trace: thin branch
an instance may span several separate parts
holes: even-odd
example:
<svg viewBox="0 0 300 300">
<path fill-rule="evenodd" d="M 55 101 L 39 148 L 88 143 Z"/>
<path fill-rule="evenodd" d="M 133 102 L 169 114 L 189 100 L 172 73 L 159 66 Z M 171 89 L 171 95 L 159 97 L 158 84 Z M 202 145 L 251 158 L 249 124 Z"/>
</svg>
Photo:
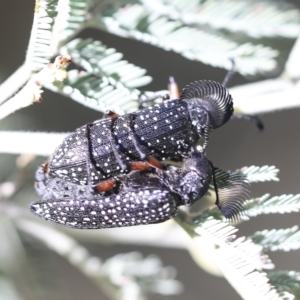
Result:
<svg viewBox="0 0 300 300">
<path fill-rule="evenodd" d="M 25 85 L 25 83 L 29 80 L 31 75 L 31 71 L 29 65 L 24 64 L 20 67 L 9 77 L 0 85 L 0 104 L 7 100 L 10 97 L 18 91 L 21 87 Z"/>
<path fill-rule="evenodd" d="M 43 156 L 49 156 L 53 153 L 55 149 L 63 140 L 67 135 L 67 133 L 58 133 L 36 132 L 26 132 L 18 131 L 20 132 L 8 131 L 0 131 L 0 141 L 1 139 L 0 148 L 0 153 L 20 154 L 23 153 L 33 154 Z"/>
<path fill-rule="evenodd" d="M 300 61 L 300 36 L 299 36 L 291 51 L 288 59 L 285 65 L 285 69 L 283 73 L 283 76 L 295 80 L 299 80 L 300 78 L 300 67 L 299 69 Z"/>
<path fill-rule="evenodd" d="M 300 101 L 299 97 L 300 91 L 300 86 L 292 83 L 280 78 L 275 79 L 266 80 L 255 83 L 247 84 L 242 86 L 231 88 L 230 92 L 234 100 L 235 111 L 247 114 L 258 114 L 272 112 L 279 110 L 292 108 L 300 106 Z"/>
<path fill-rule="evenodd" d="M 50 63 L 45 66 L 42 70 L 31 77 L 31 78 L 21 90 L 13 97 L 0 106 L 0 120 L 4 118 L 15 111 L 28 106 L 36 102 L 42 102 L 41 92 L 42 94 L 42 87 L 46 84 L 55 81 L 62 81 L 66 79 L 67 75 L 65 68 L 68 66 L 71 61 L 71 57 L 68 55 L 65 56 L 57 56 L 54 63 Z"/>
<path fill-rule="evenodd" d="M 300 85 L 296 81 L 300 79 L 300 71 L 299 67 L 300 61 L 300 35 L 297 41 L 291 51 L 285 66 L 285 69 L 281 77 L 274 79 L 262 81 L 232 88 L 230 90 L 234 100 L 235 110 L 246 114 L 258 114 L 276 111 L 277 110 L 288 109 L 300 106 L 300 101 L 299 97 L 300 91 Z"/>
</svg>

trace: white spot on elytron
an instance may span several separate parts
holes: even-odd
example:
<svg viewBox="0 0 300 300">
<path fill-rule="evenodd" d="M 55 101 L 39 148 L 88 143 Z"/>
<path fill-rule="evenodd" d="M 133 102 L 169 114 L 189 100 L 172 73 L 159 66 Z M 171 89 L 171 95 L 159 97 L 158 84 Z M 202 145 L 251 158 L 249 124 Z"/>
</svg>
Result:
<svg viewBox="0 0 300 300">
<path fill-rule="evenodd" d="M 107 213 L 105 211 L 101 211 L 101 214 L 104 215 Z"/>
<path fill-rule="evenodd" d="M 96 211 L 91 211 L 90 215 L 91 214 L 92 215 L 96 215 L 97 214 Z"/>
<path fill-rule="evenodd" d="M 84 207 L 80 207 L 80 210 L 83 211 L 86 209 Z"/>
<path fill-rule="evenodd" d="M 68 174 L 68 171 L 64 169 L 62 170 L 56 170 L 55 172 L 57 175 Z"/>
<path fill-rule="evenodd" d="M 84 221 L 90 221 L 90 218 L 83 218 Z"/>
<path fill-rule="evenodd" d="M 144 120 L 144 116 L 142 114 L 140 117 L 141 120 Z"/>
</svg>

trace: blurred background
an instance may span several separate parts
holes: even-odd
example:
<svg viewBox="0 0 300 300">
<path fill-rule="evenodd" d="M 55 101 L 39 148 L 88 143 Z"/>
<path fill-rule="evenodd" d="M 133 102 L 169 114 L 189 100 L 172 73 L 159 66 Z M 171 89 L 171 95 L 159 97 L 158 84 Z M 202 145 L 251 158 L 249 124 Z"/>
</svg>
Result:
<svg viewBox="0 0 300 300">
<path fill-rule="evenodd" d="M 272 196 L 279 195 L 300 193 L 299 176 L 300 163 L 299 158 L 300 149 L 299 128 L 300 108 L 260 115 L 266 129 L 260 134 L 253 124 L 239 120 L 232 120 L 212 134 L 208 150 L 208 157 L 215 165 L 225 170 L 234 170 L 243 166 L 258 165 L 274 165 L 280 169 L 280 182 L 255 183 L 251 188 L 251 197 L 257 197 L 270 192 Z M 23 299 L 70 299 L 74 300 L 89 299 L 108 299 L 99 288 L 66 260 L 29 235 L 12 232 L 13 237 L 20 240 L 20 249 L 10 249 L 19 252 L 26 253 L 26 258 L 16 262 L 15 268 L 11 270 L 11 277 Z M 180 87 L 199 79 L 209 79 L 222 82 L 227 71 L 186 59 L 178 54 L 170 52 L 132 40 L 122 38 L 96 30 L 89 29 L 82 32 L 81 37 L 92 37 L 100 40 L 109 47 L 115 48 L 124 55 L 124 59 L 146 69 L 154 81 L 145 88 L 152 91 L 166 89 L 169 75 L 174 76 Z M 184 291 L 180 294 L 168 299 L 216 299 L 220 297 L 234 300 L 240 298 L 226 280 L 208 274 L 196 265 L 186 250 L 140 245 L 115 244 L 84 237 L 84 232 L 77 238 L 91 254 L 104 260 L 116 254 L 137 251 L 146 256 L 152 254 L 159 256 L 164 264 L 174 266 L 177 271 L 177 279 L 183 283 Z M 19 130 L 57 132 L 67 132 L 101 117 L 100 113 L 59 95 L 45 90 L 42 103 L 33 105 L 18 111 L 0 122 L 0 130 Z M 32 24 L 34 1 L 0 0 L 0 83 L 9 76 L 23 63 Z M 24 207 L 38 199 L 33 186 L 35 169 L 47 158 L 38 156 L 22 174 L 18 174 L 16 166 L 17 155 L 0 154 L 0 182 L 10 182 L 18 176 L 23 176 L 24 181 L 11 201 Z M 239 228 L 239 236 L 251 234 L 258 230 L 289 227 L 300 224 L 298 213 L 282 215 L 260 216 L 242 224 Z M 281 51 L 278 67 L 272 72 L 262 75 L 247 77 L 236 74 L 230 83 L 229 87 L 276 77 L 281 73 L 286 59 L 295 39 L 275 38 L 263 40 L 265 45 L 273 46 Z M 299 250 L 289 252 L 273 252 L 269 254 L 277 270 L 291 270 L 300 271 Z M 154 231 L 159 231 L 162 225 L 151 225 Z M 0 247 L 4 247 L 7 241 L 2 239 L 0 243 Z M 122 229 L 107 229 L 107 233 L 117 231 Z M 299 1 L 288 1 L 299 7 Z M 71 234 L 72 229 L 64 229 L 66 233 Z M 129 231 L 125 234 L 135 234 Z"/>
</svg>

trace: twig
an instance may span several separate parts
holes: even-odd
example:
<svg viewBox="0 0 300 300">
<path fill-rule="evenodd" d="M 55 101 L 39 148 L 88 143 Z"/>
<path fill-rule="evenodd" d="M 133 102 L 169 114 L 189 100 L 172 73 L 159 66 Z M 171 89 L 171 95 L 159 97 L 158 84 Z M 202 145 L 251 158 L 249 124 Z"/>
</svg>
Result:
<svg viewBox="0 0 300 300">
<path fill-rule="evenodd" d="M 0 153 L 5 153 L 16 154 L 25 153 L 38 155 L 43 156 L 48 156 L 52 154 L 57 146 L 60 144 L 67 135 L 67 133 L 58 133 L 36 132 L 25 132 L 21 131 L 17 132 L 9 131 L 0 131 L 0 141 L 1 139 L 0 148 Z"/>
<path fill-rule="evenodd" d="M 16 70 L 9 78 L 0 85 L 0 104 L 7 100 L 10 97 L 20 89 L 29 79 L 31 75 L 31 71 L 28 65 L 24 64 Z"/>
<path fill-rule="evenodd" d="M 64 56 L 57 56 L 53 64 L 51 63 L 47 64 L 41 71 L 31 77 L 31 78 L 23 88 L 16 95 L 0 106 L 0 120 L 19 109 L 26 107 L 36 102 L 42 102 L 41 93 L 43 92 L 41 88 L 46 84 L 50 82 L 57 81 L 63 81 L 67 77 L 67 73 L 65 69 L 71 61 L 71 57 L 68 55 Z M 10 81 L 10 85 L 14 83 Z"/>
<path fill-rule="evenodd" d="M 230 92 L 233 97 L 234 101 L 234 105 L 236 112 L 239 112 L 247 114 L 258 114 L 276 111 L 277 110 L 288 109 L 300 106 L 300 100 L 299 96 L 300 92 L 300 85 L 297 85 L 280 78 L 276 78 L 278 79 L 266 80 L 255 83 L 248 84 L 230 89 Z"/>
</svg>

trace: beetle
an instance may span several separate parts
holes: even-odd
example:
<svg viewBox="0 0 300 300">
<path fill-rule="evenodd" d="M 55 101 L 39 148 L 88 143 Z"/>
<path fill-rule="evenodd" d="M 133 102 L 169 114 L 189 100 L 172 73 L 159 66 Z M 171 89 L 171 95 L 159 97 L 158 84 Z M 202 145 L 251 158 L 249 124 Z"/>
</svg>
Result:
<svg viewBox="0 0 300 300">
<path fill-rule="evenodd" d="M 71 133 L 56 150 L 50 159 L 46 170 L 51 176 L 56 177 L 81 185 L 87 185 L 89 175 L 92 186 L 97 184 L 99 192 L 107 191 L 116 184 L 114 177 L 135 170 L 149 169 L 149 166 L 163 169 L 164 167 L 161 161 L 167 159 L 177 159 L 182 160 L 183 156 L 188 155 L 192 148 L 196 146 L 201 138 L 204 138 L 203 152 L 207 146 L 210 132 L 224 124 L 229 120 L 233 112 L 233 105 L 232 98 L 227 89 L 222 84 L 207 80 L 200 80 L 190 84 L 182 90 L 179 99 L 165 101 L 159 104 L 122 116 L 116 116 L 113 112 L 107 113 L 111 118 L 101 119 L 83 126 Z M 91 163 L 90 174 L 87 175 L 86 163 L 86 154 L 87 150 Z"/>
<path fill-rule="evenodd" d="M 44 172 L 42 166 L 36 171 L 36 189 L 42 199 L 32 203 L 30 209 L 35 215 L 52 222 L 65 226 L 78 229 L 95 229 L 119 227 L 158 223 L 163 222 L 175 216 L 178 211 L 178 207 L 182 205 L 189 206 L 202 198 L 208 191 L 210 182 L 212 181 L 216 192 L 216 204 L 226 218 L 233 219 L 239 216 L 242 209 L 243 203 L 246 198 L 248 187 L 248 183 L 244 175 L 236 173 L 231 174 L 214 168 L 212 164 L 206 157 L 203 151 L 192 151 L 184 159 L 182 168 L 178 168 L 169 164 L 163 169 L 154 169 L 130 172 L 129 174 L 119 175 L 119 186 L 107 192 L 100 193 L 92 188 L 91 184 L 85 185 L 80 185 Z M 91 163 L 87 161 L 87 170 L 91 167 Z"/>
</svg>

